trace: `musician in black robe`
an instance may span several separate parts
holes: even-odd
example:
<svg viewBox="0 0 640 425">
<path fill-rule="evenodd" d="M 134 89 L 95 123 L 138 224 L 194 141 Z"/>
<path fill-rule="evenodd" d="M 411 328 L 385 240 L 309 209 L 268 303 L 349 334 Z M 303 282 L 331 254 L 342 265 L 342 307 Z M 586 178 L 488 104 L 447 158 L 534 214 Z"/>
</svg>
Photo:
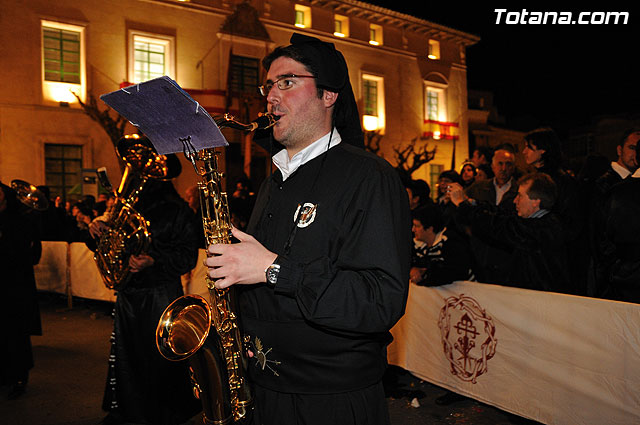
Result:
<svg viewBox="0 0 640 425">
<path fill-rule="evenodd" d="M 161 182 L 150 179 L 145 186 L 135 208 L 150 223 L 151 243 L 148 252 L 129 258 L 133 278 L 118 292 L 114 312 L 114 326 L 107 381 L 102 408 L 110 413 L 102 423 L 108 424 L 127 423 L 162 425 L 175 425 L 183 423 L 195 415 L 201 408 L 199 401 L 193 397 L 188 370 L 188 362 L 172 362 L 162 357 L 156 346 L 155 329 L 163 312 L 170 303 L 183 294 L 180 276 L 194 268 L 197 261 L 197 240 L 192 211 L 175 190 L 171 182 Z"/>
<path fill-rule="evenodd" d="M 30 335 L 42 335 L 42 331 L 33 266 L 38 263 L 41 255 L 41 244 L 38 231 L 37 218 L 33 211 L 19 201 L 14 190 L 0 182 L 0 270 L 2 270 L 2 291 L 5 301 L 0 312 L 0 318 L 5 325 L 0 340 L 0 377 L 2 384 L 11 385 L 8 395 L 8 399 L 14 399 L 22 395 L 26 389 L 29 371 L 34 365 Z"/>
</svg>

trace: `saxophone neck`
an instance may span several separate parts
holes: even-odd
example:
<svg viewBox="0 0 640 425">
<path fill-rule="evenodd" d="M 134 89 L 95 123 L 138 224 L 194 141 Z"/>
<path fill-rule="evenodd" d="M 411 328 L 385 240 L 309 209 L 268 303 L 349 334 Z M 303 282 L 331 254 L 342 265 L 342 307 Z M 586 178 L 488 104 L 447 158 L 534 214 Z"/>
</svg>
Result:
<svg viewBox="0 0 640 425">
<path fill-rule="evenodd" d="M 261 115 L 255 120 L 248 124 L 244 124 L 237 121 L 233 115 L 227 113 L 222 116 L 214 119 L 217 125 L 222 128 L 231 128 L 251 132 L 251 131 L 267 129 L 275 125 L 279 117 L 269 113 L 265 113 Z"/>
</svg>

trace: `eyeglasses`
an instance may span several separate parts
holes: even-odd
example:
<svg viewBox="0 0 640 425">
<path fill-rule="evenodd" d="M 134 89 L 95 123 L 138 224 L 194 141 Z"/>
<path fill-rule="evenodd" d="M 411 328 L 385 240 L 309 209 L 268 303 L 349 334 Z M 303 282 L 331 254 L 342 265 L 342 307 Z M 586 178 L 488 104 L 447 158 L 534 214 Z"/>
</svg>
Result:
<svg viewBox="0 0 640 425">
<path fill-rule="evenodd" d="M 275 84 L 279 90 L 288 90 L 294 86 L 293 78 L 317 78 L 311 75 L 302 75 L 288 74 L 282 76 L 274 81 L 268 81 L 263 85 L 258 87 L 261 95 L 266 97 L 269 93 Z"/>
</svg>

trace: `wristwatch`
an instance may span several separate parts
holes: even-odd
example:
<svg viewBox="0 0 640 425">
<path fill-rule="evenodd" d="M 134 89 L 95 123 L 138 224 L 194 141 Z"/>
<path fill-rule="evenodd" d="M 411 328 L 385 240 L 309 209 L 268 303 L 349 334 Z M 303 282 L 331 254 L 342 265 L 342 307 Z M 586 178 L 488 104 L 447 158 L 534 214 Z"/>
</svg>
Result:
<svg viewBox="0 0 640 425">
<path fill-rule="evenodd" d="M 280 269 L 280 265 L 275 263 L 273 263 L 265 270 L 266 280 L 267 285 L 273 288 L 276 285 Z"/>
</svg>

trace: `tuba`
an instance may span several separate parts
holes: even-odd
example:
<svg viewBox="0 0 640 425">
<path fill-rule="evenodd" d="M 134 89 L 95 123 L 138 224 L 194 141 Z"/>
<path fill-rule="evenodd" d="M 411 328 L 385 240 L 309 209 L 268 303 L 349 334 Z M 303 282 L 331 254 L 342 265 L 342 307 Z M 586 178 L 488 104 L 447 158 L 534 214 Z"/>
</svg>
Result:
<svg viewBox="0 0 640 425">
<path fill-rule="evenodd" d="M 206 281 L 209 290 L 210 302 L 197 295 L 186 295 L 175 300 L 164 312 L 159 321 L 156 332 L 156 343 L 159 351 L 167 360 L 178 361 L 189 358 L 194 395 L 199 398 L 203 406 L 203 423 L 220 425 L 242 422 L 251 410 L 253 401 L 246 374 L 245 342 L 241 338 L 236 312 L 235 288 L 216 289 L 213 280 L 207 276 Z M 218 171 L 217 158 L 218 152 L 214 149 L 204 149 L 197 152 L 184 152 L 192 163 L 196 172 L 202 179 L 198 184 L 201 203 L 203 226 L 207 245 L 231 242 L 231 225 L 227 194 L 221 190 L 222 173 Z M 276 123 L 277 117 L 268 113 L 249 124 L 242 124 L 234 120 L 233 116 L 226 114 L 215 120 L 218 126 L 247 131 L 269 128 Z"/>
<path fill-rule="evenodd" d="M 181 169 L 178 158 L 174 156 L 169 157 L 157 154 L 147 139 L 136 134 L 123 136 L 119 141 L 117 147 L 117 153 L 119 157 L 126 165 L 119 187 L 115 193 L 116 197 L 113 205 L 107 212 L 106 229 L 100 236 L 94 258 L 107 289 L 122 290 L 131 277 L 128 258 L 132 255 L 137 255 L 147 250 L 151 241 L 148 221 L 132 207 L 136 204 L 143 188 L 148 179 L 168 180 L 178 175 Z M 105 188 L 112 190 L 104 168 L 100 168 L 97 176 Z"/>
</svg>

